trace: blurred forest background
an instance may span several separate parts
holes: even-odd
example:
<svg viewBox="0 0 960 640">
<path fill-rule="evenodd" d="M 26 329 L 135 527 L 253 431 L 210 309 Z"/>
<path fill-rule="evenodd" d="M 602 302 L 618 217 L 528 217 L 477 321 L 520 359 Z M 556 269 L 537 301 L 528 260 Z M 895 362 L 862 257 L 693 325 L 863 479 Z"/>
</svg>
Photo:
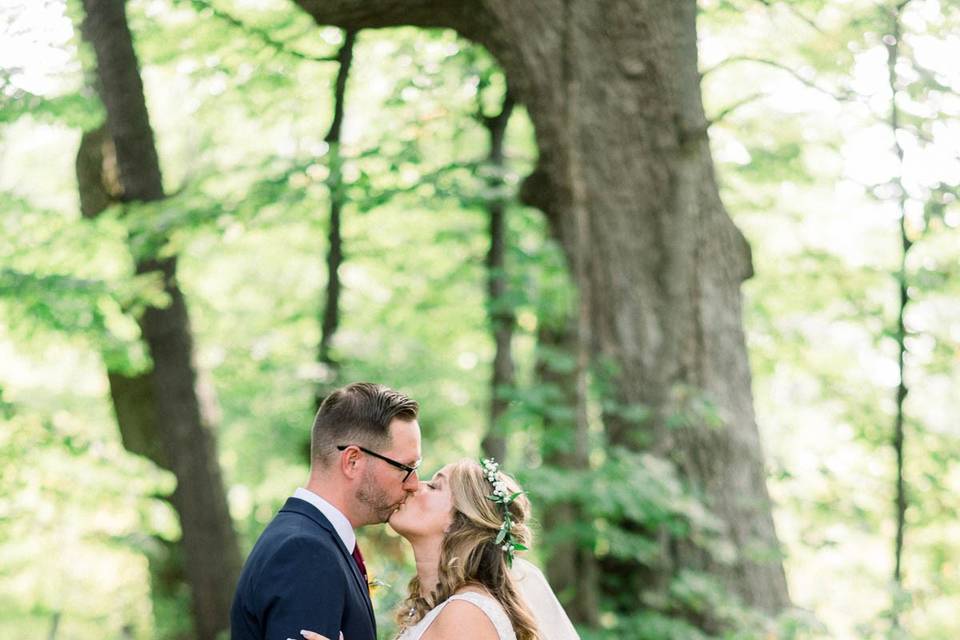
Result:
<svg viewBox="0 0 960 640">
<path fill-rule="evenodd" d="M 317 402 L 330 388 L 356 380 L 383 381 L 421 402 L 425 467 L 493 452 L 529 489 L 540 525 L 535 553 L 585 638 L 960 638 L 960 428 L 956 406 L 960 388 L 960 3 L 953 0 L 703 0 L 699 3 L 557 2 L 555 14 L 534 3 L 407 3 L 253 0 L 2 0 L 0 64 L 0 637 L 207 639 L 220 631 L 241 559 L 287 496 L 306 481 L 309 428 Z M 651 113 L 702 102 L 706 118 L 691 135 L 705 144 L 616 144 L 620 90 L 595 90 L 616 76 L 638 83 Z M 705 189 L 684 192 L 684 158 L 711 158 L 722 202 L 753 250 L 740 309 L 735 290 L 748 271 L 724 261 L 727 236 L 711 224 L 725 215 L 671 230 L 690 193 L 717 193 L 708 170 Z M 414 569 L 399 539 L 381 526 L 361 532 L 370 569 L 386 585 L 374 593 L 383 638 L 391 637 L 390 614 Z M 509 51 L 555 46 L 573 43 L 540 78 L 506 75 L 491 50 L 522 68 Z M 690 329 L 688 300 L 718 292 L 730 313 L 705 313 Z M 677 352 L 645 361 L 649 334 L 676 337 Z M 645 271 L 662 238 L 681 240 L 660 273 Z M 624 222 L 664 209 L 648 237 Z M 526 179 L 544 167 L 568 170 L 570 183 Z M 659 67 L 657 46 L 676 41 L 696 50 L 667 55 Z M 605 195 L 597 173 L 640 196 Z M 736 356 L 742 329 L 753 380 Z M 610 41 L 585 35 L 608 18 Z M 650 172 L 636 172 L 619 158 L 638 158 Z M 655 317 L 630 311 L 664 303 Z M 128 24 L 138 62 L 123 45 Z M 136 102 L 141 78 L 149 119 Z M 658 129 L 643 106 L 633 117 Z"/>
</svg>

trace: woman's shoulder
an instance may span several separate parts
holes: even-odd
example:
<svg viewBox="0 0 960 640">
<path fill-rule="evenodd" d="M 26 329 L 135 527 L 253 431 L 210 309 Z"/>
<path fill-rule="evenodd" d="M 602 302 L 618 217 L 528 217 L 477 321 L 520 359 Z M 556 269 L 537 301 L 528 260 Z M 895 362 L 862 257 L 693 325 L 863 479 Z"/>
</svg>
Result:
<svg viewBox="0 0 960 640">
<path fill-rule="evenodd" d="M 446 601 L 442 610 L 424 634 L 421 640 L 445 640 L 449 638 L 462 638 L 466 628 L 470 630 L 469 638 L 479 640 L 501 640 L 505 638 L 503 626 L 505 621 L 508 626 L 510 622 L 498 601 L 486 590 L 481 587 L 471 586 L 463 586 Z"/>
</svg>

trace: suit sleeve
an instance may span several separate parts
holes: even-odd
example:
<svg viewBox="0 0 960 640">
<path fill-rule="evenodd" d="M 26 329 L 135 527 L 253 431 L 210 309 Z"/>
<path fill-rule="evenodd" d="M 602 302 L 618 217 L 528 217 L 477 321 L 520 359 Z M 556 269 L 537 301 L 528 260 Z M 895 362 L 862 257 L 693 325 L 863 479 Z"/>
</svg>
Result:
<svg viewBox="0 0 960 640">
<path fill-rule="evenodd" d="M 338 638 L 345 608 L 347 584 L 335 551 L 311 539 L 295 538 L 285 542 L 266 565 L 259 581 L 260 585 L 270 585 L 269 589 L 258 589 L 266 640 L 301 639 L 300 630 L 304 629 L 314 631 L 334 640 Z"/>
</svg>

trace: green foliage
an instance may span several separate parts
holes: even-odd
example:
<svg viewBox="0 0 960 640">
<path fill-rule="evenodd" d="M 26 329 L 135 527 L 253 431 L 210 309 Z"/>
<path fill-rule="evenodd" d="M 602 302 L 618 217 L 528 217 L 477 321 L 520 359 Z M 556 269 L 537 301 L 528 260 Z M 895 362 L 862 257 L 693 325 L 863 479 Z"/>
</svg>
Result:
<svg viewBox="0 0 960 640">
<path fill-rule="evenodd" d="M 570 540 L 602 560 L 628 559 L 649 567 L 663 560 L 658 533 L 678 535 L 720 561 L 755 550 L 732 548 L 713 516 L 665 459 L 604 446 L 603 417 L 642 428 L 651 417 L 648 408 L 612 401 L 603 362 L 593 373 L 589 467 L 576 472 L 543 463 L 552 453 L 572 453 L 570 389 L 540 381 L 537 366 L 563 377 L 576 369 L 570 350 L 537 344 L 539 331 L 565 328 L 576 301 L 564 258 L 539 214 L 515 203 L 514 194 L 536 158 L 532 126 L 520 108 L 509 123 L 505 172 L 486 166 L 486 133 L 479 119 L 498 113 L 506 80 L 489 54 L 449 32 L 400 29 L 361 33 L 348 89 L 343 141 L 337 150 L 326 144 L 335 64 L 325 61 L 343 41 L 340 30 L 320 27 L 284 1 L 175 0 L 127 3 L 169 196 L 159 203 L 117 205 L 92 222 L 78 213 L 73 163 L 80 130 L 98 125 L 104 114 L 82 76 L 90 55 L 73 36 L 41 35 L 68 63 L 32 75 L 6 68 L 0 76 L 0 206 L 4 210 L 0 256 L 0 635 L 43 636 L 55 622 L 62 637 L 182 638 L 189 598 L 176 571 L 179 528 L 165 497 L 173 489 L 171 477 L 122 449 L 107 395 L 105 365 L 134 374 L 150 366 L 134 320 L 147 304 L 166 304 L 157 277 L 134 275 L 133 257 L 155 252 L 179 256 L 179 283 L 187 295 L 199 371 L 216 391 L 218 441 L 233 515 L 246 549 L 304 477 L 313 388 L 331 374 L 315 364 L 331 174 L 343 176 L 345 253 L 341 328 L 334 343 L 341 381 L 373 378 L 401 388 L 421 401 L 427 472 L 457 457 L 475 457 L 487 419 L 491 355 L 485 283 L 486 203 L 507 200 L 509 296 L 498 303 L 516 313 L 517 388 L 505 391 L 510 458 L 541 517 L 556 505 L 574 502 L 587 517 L 542 534 L 533 554 Z M 895 377 L 891 372 L 897 242 L 890 171 L 872 161 L 889 154 L 881 93 L 886 13 L 865 2 L 715 0 L 700 4 L 707 115 L 725 114 L 710 127 L 725 204 L 752 242 L 757 275 L 745 287 L 745 310 L 756 401 L 796 609 L 775 620 L 743 607 L 707 575 L 683 572 L 662 592 L 602 595 L 601 629 L 584 630 L 584 638 L 732 638 L 883 637 L 895 608 L 910 638 L 957 636 L 958 480 L 955 427 L 948 401 L 958 386 L 958 184 L 948 159 L 955 106 L 956 69 L 924 52 L 924 42 L 944 42 L 957 23 L 956 4 L 913 0 L 904 43 L 913 56 L 902 90 L 903 121 L 914 144 L 908 153 L 937 157 L 909 177 L 910 285 L 906 590 L 889 586 L 892 458 L 889 451 Z M 391 585 L 374 596 L 383 630 L 413 568 L 401 542 L 387 531 L 364 531 L 372 573 Z M 723 428 L 719 410 L 696 388 L 676 388 L 670 426 Z M 691 624 L 690 612 L 725 623 L 714 637 Z M 64 9 L 75 21 L 81 12 L 73 0 Z"/>
<path fill-rule="evenodd" d="M 75 387 L 73 397 L 59 393 L 59 406 L 51 413 L 43 395 L 26 394 L 21 386 L 0 425 L 0 458 L 3 462 L 0 480 L 4 489 L 0 501 L 0 535 L 5 549 L 0 594 L 0 631 L 5 635 L 42 635 L 56 623 L 62 635 L 88 637 L 105 633 L 118 635 L 127 624 L 146 625 L 149 621 L 147 578 L 141 547 L 134 541 L 171 525 L 171 511 L 147 497 L 161 487 L 170 487 L 169 479 L 145 463 L 124 453 L 117 442 L 111 418 L 102 411 L 102 403 L 90 401 L 89 389 Z M 98 418 L 98 429 L 78 417 L 86 414 Z M 122 573 L 129 582 L 118 582 L 115 577 Z M 21 464 L 26 456 L 30 464 Z"/>
<path fill-rule="evenodd" d="M 0 125 L 7 124 L 28 116 L 35 121 L 62 124 L 66 126 L 83 130 L 93 128 L 101 122 L 104 116 L 100 103 L 92 96 L 79 93 L 69 94 L 47 98 L 20 90 L 16 90 L 11 98 L 4 96 L 3 103 L 0 107 Z"/>
<path fill-rule="evenodd" d="M 905 5 L 898 82 L 902 145 L 907 149 L 901 182 L 908 191 L 907 226 L 912 245 L 905 275 L 909 286 L 907 381 L 907 479 L 909 503 L 905 553 L 906 591 L 923 597 L 905 597 L 891 586 L 894 469 L 891 444 L 897 377 L 894 341 L 898 278 L 897 165 L 889 131 L 889 93 L 884 35 L 890 32 L 893 4 L 800 2 L 732 3 L 738 12 L 706 13 L 702 26 L 707 69 L 724 56 L 772 60 L 787 68 L 753 62 L 720 64 L 704 80 L 705 100 L 717 110 L 746 94 L 746 76 L 768 89 L 768 96 L 739 109 L 710 131 L 729 209 L 752 242 L 756 277 L 746 285 L 746 318 L 757 410 L 773 472 L 770 492 L 778 503 L 778 531 L 789 555 L 787 569 L 794 601 L 815 610 L 833 637 L 952 637 L 958 628 L 940 612 L 955 607 L 957 583 L 929 570 L 928 559 L 943 555 L 942 541 L 953 537 L 948 523 L 956 506 L 942 497 L 956 493 L 954 465 L 941 463 L 942 452 L 955 448 L 943 392 L 957 383 L 956 336 L 943 331 L 957 310 L 950 277 L 957 247 L 956 172 L 944 175 L 942 154 L 955 156 L 955 144 L 930 133 L 951 121 L 957 76 L 935 52 L 957 21 L 956 3 L 914 2 Z M 891 629 L 891 606 L 900 610 L 902 629 Z M 781 25 L 775 32 L 754 27 L 767 19 Z M 787 154 L 764 154 L 771 149 L 799 151 Z"/>
</svg>

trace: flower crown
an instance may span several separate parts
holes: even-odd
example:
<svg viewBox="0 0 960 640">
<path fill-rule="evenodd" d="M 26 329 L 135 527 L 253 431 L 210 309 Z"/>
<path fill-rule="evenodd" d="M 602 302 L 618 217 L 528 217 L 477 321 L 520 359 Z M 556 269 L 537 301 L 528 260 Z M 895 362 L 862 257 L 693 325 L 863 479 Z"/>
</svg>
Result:
<svg viewBox="0 0 960 640">
<path fill-rule="evenodd" d="M 502 550 L 506 553 L 508 566 L 512 567 L 515 551 L 527 550 L 526 546 L 516 541 L 511 530 L 512 524 L 512 518 L 509 506 L 515 499 L 525 492 L 520 491 L 510 494 L 503 479 L 499 473 L 499 464 L 492 458 L 486 458 L 479 461 L 485 477 L 493 487 L 493 494 L 485 497 L 494 502 L 503 506 L 503 521 L 494 542 L 495 545 L 501 546 Z"/>
</svg>

